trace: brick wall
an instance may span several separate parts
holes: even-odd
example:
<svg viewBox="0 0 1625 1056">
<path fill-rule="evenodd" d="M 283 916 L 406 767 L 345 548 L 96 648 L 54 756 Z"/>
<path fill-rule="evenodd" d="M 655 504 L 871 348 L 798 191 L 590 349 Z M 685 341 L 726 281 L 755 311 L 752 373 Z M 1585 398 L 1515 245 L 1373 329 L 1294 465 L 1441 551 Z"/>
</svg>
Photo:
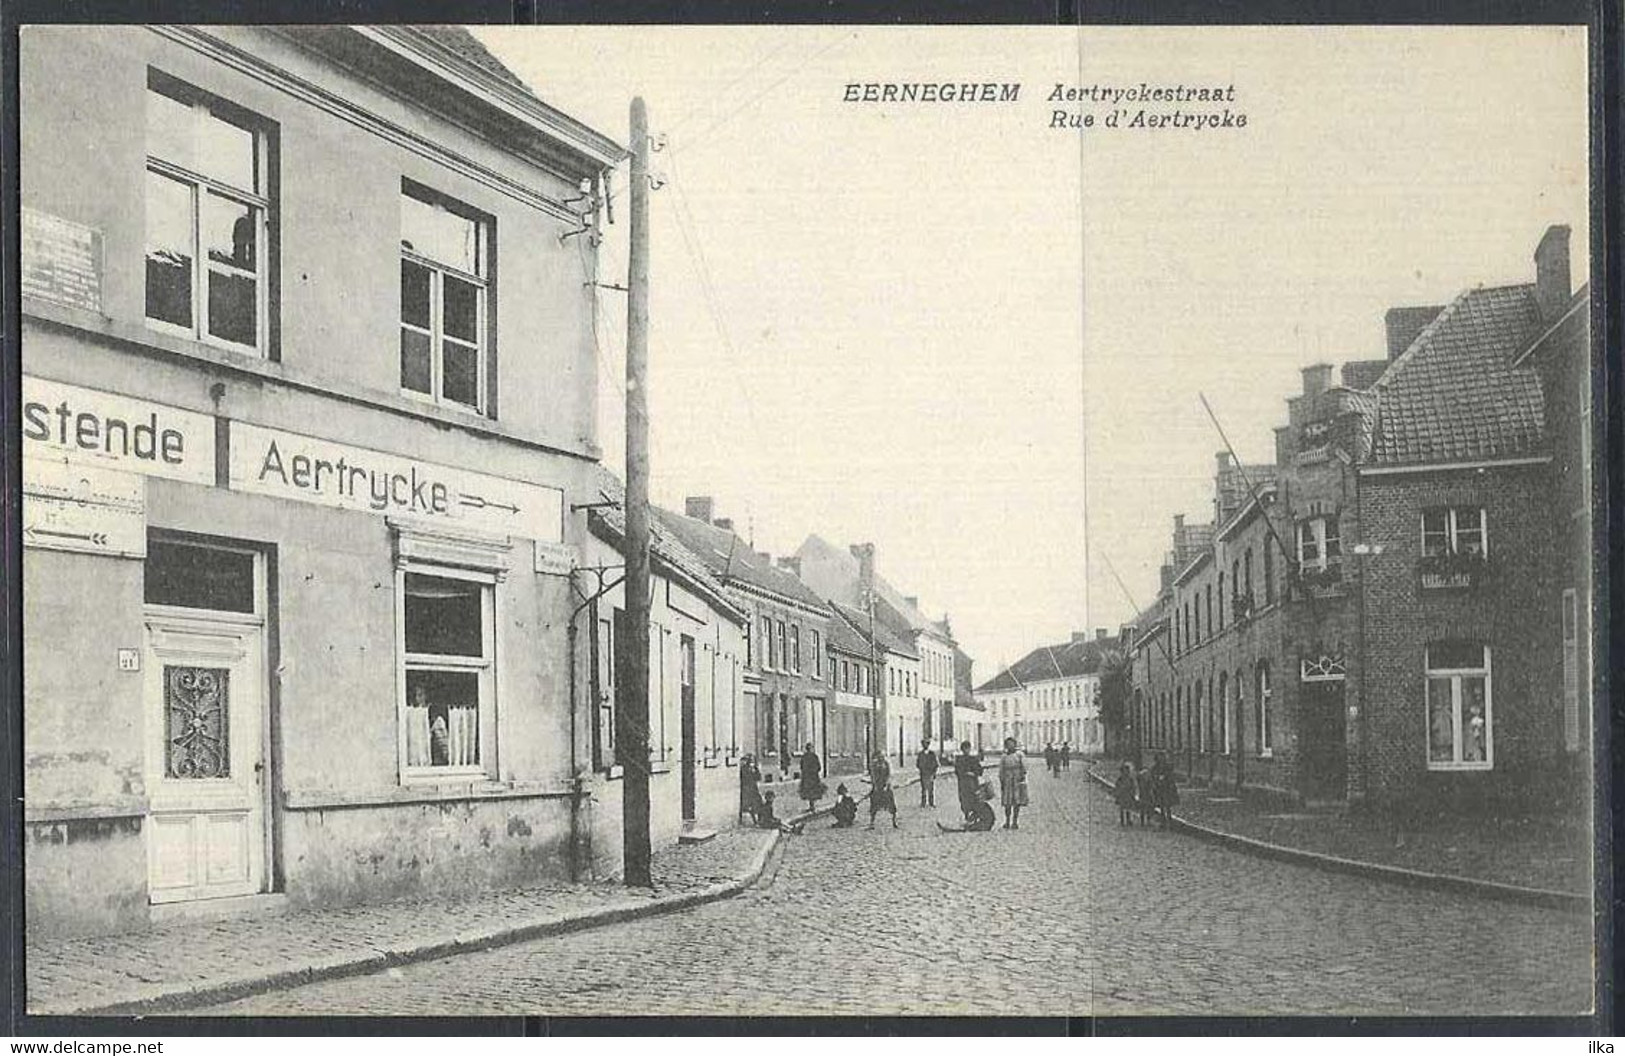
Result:
<svg viewBox="0 0 1625 1056">
<path fill-rule="evenodd" d="M 1562 740 L 1561 699 L 1550 691 L 1559 678 L 1548 625 L 1557 619 L 1551 552 L 1554 548 L 1542 479 L 1547 467 L 1532 467 L 1362 477 L 1359 507 L 1371 541 L 1383 550 L 1364 561 L 1365 669 L 1359 682 L 1368 750 L 1365 775 L 1372 798 L 1385 803 L 1417 802 L 1423 805 L 1470 805 L 1532 794 L 1558 761 Z M 1458 638 L 1485 643 L 1490 649 L 1493 768 L 1486 771 L 1440 771 L 1428 769 L 1424 663 L 1427 642 Z M 1490 568 L 1474 587 L 1462 590 L 1423 590 L 1418 569 L 1423 507 L 1445 505 L 1482 506 L 1487 514 Z"/>
</svg>

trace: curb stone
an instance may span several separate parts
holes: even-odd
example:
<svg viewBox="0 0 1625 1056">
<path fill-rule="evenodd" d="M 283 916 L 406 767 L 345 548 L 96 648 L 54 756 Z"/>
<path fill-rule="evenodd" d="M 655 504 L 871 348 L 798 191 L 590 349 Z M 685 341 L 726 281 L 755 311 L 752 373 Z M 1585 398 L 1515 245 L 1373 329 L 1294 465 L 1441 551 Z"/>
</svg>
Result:
<svg viewBox="0 0 1625 1056">
<path fill-rule="evenodd" d="M 416 946 L 335 954 L 295 968 L 284 968 L 208 983 L 178 986 L 163 992 L 99 1005 L 30 1009 L 33 1016 L 137 1016 L 172 1013 L 239 999 L 289 987 L 377 972 L 386 969 L 556 935 L 671 913 L 739 895 L 758 882 L 780 840 L 780 833 L 770 831 L 743 876 L 699 889 L 631 904 L 556 914 L 508 927 L 463 933 L 449 938 L 440 936 Z"/>
<path fill-rule="evenodd" d="M 1585 894 L 1516 885 L 1374 863 L 1294 848 L 1246 837 L 1196 824 L 1171 813 L 1170 822 L 1173 830 L 1257 856 L 1399 884 L 1571 911 L 1591 911 L 1591 897 Z M 1089 768 L 1087 775 L 1104 788 L 1115 791 L 1115 784 Z"/>
</svg>

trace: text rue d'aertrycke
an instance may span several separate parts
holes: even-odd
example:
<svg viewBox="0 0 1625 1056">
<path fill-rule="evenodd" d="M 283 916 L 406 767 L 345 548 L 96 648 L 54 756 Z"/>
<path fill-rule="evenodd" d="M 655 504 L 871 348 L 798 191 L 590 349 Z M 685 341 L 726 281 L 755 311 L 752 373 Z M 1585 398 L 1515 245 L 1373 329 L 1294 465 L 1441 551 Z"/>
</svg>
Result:
<svg viewBox="0 0 1625 1056">
<path fill-rule="evenodd" d="M 1178 129 L 1197 131 L 1247 128 L 1248 113 L 1237 109 L 1235 85 L 1153 84 L 1144 81 L 1118 84 L 1072 85 L 1056 82 L 1044 96 L 1046 126 L 1053 129 L 1116 129 L 1139 130 Z M 856 104 L 973 105 L 1012 105 L 1021 102 L 1024 85 L 1019 82 L 853 82 L 844 84 L 842 102 Z"/>
</svg>

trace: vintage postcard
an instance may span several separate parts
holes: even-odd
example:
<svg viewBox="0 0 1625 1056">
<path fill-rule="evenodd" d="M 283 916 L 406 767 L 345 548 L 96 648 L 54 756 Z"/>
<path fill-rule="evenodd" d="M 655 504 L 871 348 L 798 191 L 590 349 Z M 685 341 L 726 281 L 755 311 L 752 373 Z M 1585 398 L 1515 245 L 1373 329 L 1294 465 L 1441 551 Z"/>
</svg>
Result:
<svg viewBox="0 0 1625 1056">
<path fill-rule="evenodd" d="M 31 25 L 21 29 L 21 389 L 27 1009 L 31 1014 L 712 1016 L 1586 1016 L 1594 1006 L 1595 673 L 1593 352 L 1586 27 L 599 27 Z"/>
</svg>

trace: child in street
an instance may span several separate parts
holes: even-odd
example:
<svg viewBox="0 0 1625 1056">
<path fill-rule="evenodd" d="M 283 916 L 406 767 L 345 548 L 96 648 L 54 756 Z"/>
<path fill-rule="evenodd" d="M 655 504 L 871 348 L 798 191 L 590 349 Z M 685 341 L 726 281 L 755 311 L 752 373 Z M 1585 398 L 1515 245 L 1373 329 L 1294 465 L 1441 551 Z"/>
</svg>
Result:
<svg viewBox="0 0 1625 1056">
<path fill-rule="evenodd" d="M 777 818 L 774 805 L 775 793 L 767 790 L 763 795 L 762 803 L 757 816 L 757 824 L 760 829 L 776 829 L 782 832 L 796 834 L 801 831 L 800 826 L 787 823 Z"/>
<path fill-rule="evenodd" d="M 1148 768 L 1142 764 L 1135 767 L 1135 783 L 1137 798 L 1138 817 L 1140 826 L 1144 827 L 1148 825 L 1153 807 L 1151 800 Z"/>
<path fill-rule="evenodd" d="M 885 810 L 890 812 L 894 828 L 898 828 L 897 807 L 891 781 L 891 769 L 888 761 L 883 753 L 877 751 L 871 759 L 869 770 L 869 780 L 871 785 L 870 802 L 870 817 L 869 828 L 873 830 L 876 817 L 880 811 Z"/>
<path fill-rule="evenodd" d="M 834 828 L 848 828 L 853 827 L 857 814 L 857 802 L 850 796 L 847 786 L 843 783 L 837 786 L 837 797 L 832 812 L 834 819 Z"/>
<path fill-rule="evenodd" d="M 1138 786 L 1133 768 L 1129 762 L 1125 761 L 1121 765 L 1114 788 L 1114 798 L 1118 806 L 1119 822 L 1120 826 L 1132 827 L 1133 823 L 1132 811 L 1139 805 L 1140 801 Z"/>
</svg>

